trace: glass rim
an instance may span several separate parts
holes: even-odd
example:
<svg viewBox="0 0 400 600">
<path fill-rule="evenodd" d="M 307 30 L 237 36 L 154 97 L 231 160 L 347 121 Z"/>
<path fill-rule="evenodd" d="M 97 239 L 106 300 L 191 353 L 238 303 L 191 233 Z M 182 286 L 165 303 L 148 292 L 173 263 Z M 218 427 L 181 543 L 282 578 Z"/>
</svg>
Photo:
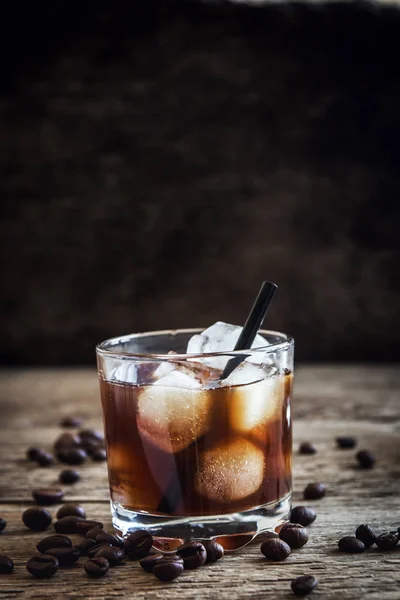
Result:
<svg viewBox="0 0 400 600">
<path fill-rule="evenodd" d="M 206 353 L 176 353 L 172 354 L 164 353 L 147 353 L 116 351 L 106 347 L 114 344 L 123 343 L 129 340 L 144 338 L 157 335 L 174 335 L 182 333 L 198 334 L 203 332 L 205 328 L 179 328 L 177 329 L 150 331 L 146 332 L 129 334 L 115 337 L 107 339 L 96 345 L 96 353 L 107 358 L 124 359 L 154 360 L 171 361 L 213 357 L 224 356 L 236 356 L 251 352 L 259 352 L 270 353 L 288 349 L 294 346 L 294 340 L 292 336 L 281 332 L 272 330 L 260 329 L 258 333 L 283 338 L 280 342 L 243 350 L 222 351 Z"/>
</svg>

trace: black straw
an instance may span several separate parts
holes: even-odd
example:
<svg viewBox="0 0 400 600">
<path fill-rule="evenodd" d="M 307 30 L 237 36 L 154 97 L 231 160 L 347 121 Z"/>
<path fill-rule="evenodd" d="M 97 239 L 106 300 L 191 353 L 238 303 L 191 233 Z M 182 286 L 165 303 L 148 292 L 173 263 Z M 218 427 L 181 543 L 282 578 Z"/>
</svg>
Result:
<svg viewBox="0 0 400 600">
<path fill-rule="evenodd" d="M 250 349 L 255 338 L 264 320 L 273 297 L 277 289 L 277 285 L 269 281 L 264 281 L 262 285 L 237 342 L 233 351 Z M 229 360 L 221 376 L 222 380 L 227 378 L 232 372 L 244 359 L 248 355 L 238 355 Z"/>
</svg>

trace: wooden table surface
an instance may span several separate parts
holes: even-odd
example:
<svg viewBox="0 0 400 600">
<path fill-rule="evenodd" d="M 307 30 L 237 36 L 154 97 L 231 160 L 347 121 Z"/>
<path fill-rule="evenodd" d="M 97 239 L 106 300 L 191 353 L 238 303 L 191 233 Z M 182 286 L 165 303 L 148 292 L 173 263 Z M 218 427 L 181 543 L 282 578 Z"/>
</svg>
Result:
<svg viewBox="0 0 400 600">
<path fill-rule="evenodd" d="M 97 377 L 94 370 L 3 370 L 0 375 L 1 460 L 0 465 L 0 516 L 5 517 L 9 525 L 0 536 L 0 551 L 14 559 L 15 567 L 12 575 L 0 575 L 0 600 L 43 598 L 61 599 L 165 598 L 169 600 L 203 599 L 208 600 L 242 598 L 266 599 L 295 598 L 290 589 L 290 579 L 303 574 L 314 574 L 319 580 L 318 588 L 311 594 L 313 598 L 400 599 L 400 547 L 385 554 L 374 548 L 356 556 L 338 553 L 337 542 L 343 535 L 352 535 L 357 525 L 367 522 L 381 531 L 400 527 L 399 493 L 400 489 L 400 376 L 398 367 L 350 366 L 302 366 L 295 373 L 294 428 L 294 504 L 314 505 L 318 513 L 317 521 L 310 527 L 310 540 L 306 546 L 296 551 L 283 563 L 270 563 L 263 559 L 257 541 L 238 553 L 227 555 L 219 563 L 184 573 L 178 580 L 169 584 L 162 583 L 143 571 L 135 561 L 111 570 L 104 580 L 90 580 L 79 564 L 72 568 L 62 569 L 49 581 L 36 580 L 25 570 L 25 562 L 34 553 L 36 543 L 47 534 L 29 532 L 20 521 L 23 510 L 32 505 L 31 490 L 36 487 L 55 484 L 61 467 L 39 468 L 25 460 L 26 447 L 36 445 L 49 448 L 61 430 L 58 425 L 61 417 L 72 414 L 82 416 L 87 427 L 102 427 Z M 99 518 L 111 529 L 106 468 L 105 464 L 88 463 L 81 467 L 82 481 L 65 487 L 65 500 L 80 502 L 86 507 L 88 517 Z M 356 469 L 355 450 L 338 450 L 334 440 L 337 435 L 357 436 L 358 448 L 370 448 L 377 456 L 376 467 L 370 470 Z M 302 502 L 302 491 L 307 483 L 321 480 L 327 487 L 326 497 L 320 501 Z M 297 450 L 300 441 L 312 440 L 318 446 L 318 453 L 312 456 L 298 455 Z M 55 515 L 57 505 L 50 510 Z"/>
</svg>

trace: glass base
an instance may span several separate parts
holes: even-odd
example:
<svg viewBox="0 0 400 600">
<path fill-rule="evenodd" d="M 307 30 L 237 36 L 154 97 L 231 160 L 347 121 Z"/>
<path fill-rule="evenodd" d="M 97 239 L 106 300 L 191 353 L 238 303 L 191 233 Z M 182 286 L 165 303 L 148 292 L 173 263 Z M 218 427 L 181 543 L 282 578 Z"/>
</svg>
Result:
<svg viewBox="0 0 400 600">
<path fill-rule="evenodd" d="M 159 538 L 158 547 L 162 546 L 165 550 L 174 549 L 186 541 L 212 538 L 237 537 L 253 539 L 256 535 L 266 531 L 272 531 L 283 522 L 288 520 L 291 509 L 291 500 L 292 494 L 288 493 L 282 499 L 246 511 L 229 514 L 197 517 L 167 517 L 129 510 L 111 500 L 112 523 L 116 531 L 120 536 L 124 537 L 136 529 L 144 529 L 150 532 L 154 538 Z M 226 544 L 219 540 L 228 549 L 234 549 L 235 543 L 230 544 L 228 539 Z M 239 543 L 237 547 L 243 546 L 247 542 Z"/>
</svg>

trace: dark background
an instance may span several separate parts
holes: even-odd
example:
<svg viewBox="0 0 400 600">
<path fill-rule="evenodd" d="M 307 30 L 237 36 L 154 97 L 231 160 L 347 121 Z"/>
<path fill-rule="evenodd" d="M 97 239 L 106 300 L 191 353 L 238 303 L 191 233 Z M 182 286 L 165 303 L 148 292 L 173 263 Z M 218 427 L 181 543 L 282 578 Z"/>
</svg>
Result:
<svg viewBox="0 0 400 600">
<path fill-rule="evenodd" d="M 88 2 L 16 3 L 2 10 L 2 48 L 0 144 L 1 250 L 2 267 L 1 354 L 5 364 L 94 364 L 94 344 L 107 337 L 147 329 L 209 325 L 217 319 L 242 324 L 262 279 L 274 279 L 281 287 L 269 315 L 267 326 L 294 334 L 298 360 L 394 361 L 399 338 L 400 94 L 400 9 L 367 4 L 250 6 L 182 1 L 140 2 Z"/>
</svg>

